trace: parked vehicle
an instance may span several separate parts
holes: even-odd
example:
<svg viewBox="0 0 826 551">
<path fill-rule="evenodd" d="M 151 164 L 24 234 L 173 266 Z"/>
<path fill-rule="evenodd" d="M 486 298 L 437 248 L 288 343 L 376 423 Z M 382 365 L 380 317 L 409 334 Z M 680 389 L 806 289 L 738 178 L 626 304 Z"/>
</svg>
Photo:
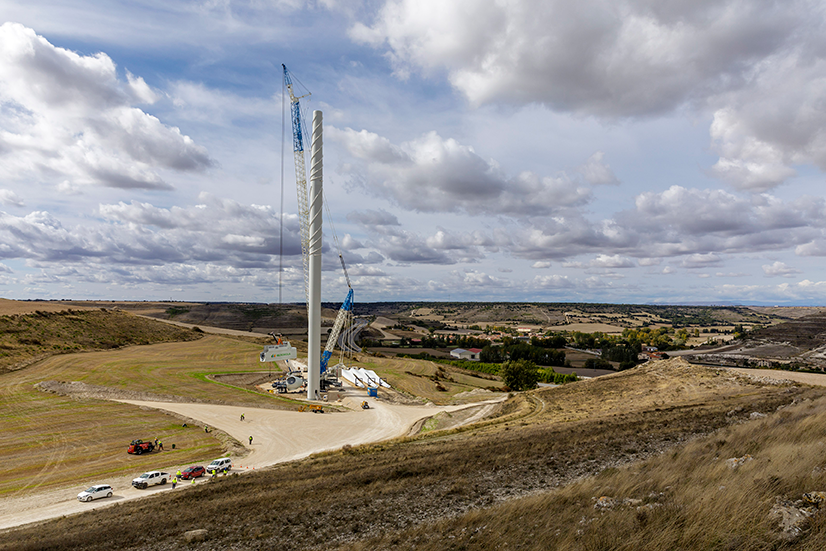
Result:
<svg viewBox="0 0 826 551">
<path fill-rule="evenodd" d="M 158 471 L 151 471 L 143 474 L 139 477 L 132 480 L 132 485 L 139 489 L 145 489 L 149 486 L 158 485 L 165 485 L 167 481 L 170 477 L 169 473 Z"/>
<path fill-rule="evenodd" d="M 182 472 L 180 478 L 185 480 L 197 478 L 202 476 L 207 472 L 203 466 L 190 466 Z"/>
<path fill-rule="evenodd" d="M 77 499 L 82 502 L 88 502 L 97 499 L 107 497 L 112 497 L 113 493 L 112 487 L 108 485 L 102 484 L 100 485 L 94 485 L 82 492 L 78 494 Z"/>
<path fill-rule="evenodd" d="M 152 452 L 155 447 L 153 442 L 145 442 L 139 439 L 136 439 L 131 442 L 127 449 L 127 453 L 132 454 L 140 455 L 144 453 Z"/>
<path fill-rule="evenodd" d="M 206 467 L 206 472 L 211 475 L 213 471 L 218 472 L 226 472 L 232 469 L 231 458 L 222 458 L 214 460 Z"/>
</svg>

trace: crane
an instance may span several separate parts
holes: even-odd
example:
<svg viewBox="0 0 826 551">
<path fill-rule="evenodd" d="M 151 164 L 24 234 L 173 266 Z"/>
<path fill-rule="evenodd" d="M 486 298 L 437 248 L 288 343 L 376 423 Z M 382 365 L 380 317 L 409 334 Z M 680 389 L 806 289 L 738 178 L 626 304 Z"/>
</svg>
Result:
<svg viewBox="0 0 826 551">
<path fill-rule="evenodd" d="M 300 96 L 295 95 L 291 74 L 283 63 L 282 65 L 284 80 L 290 99 L 290 108 L 293 136 L 293 145 L 296 173 L 296 180 L 297 196 L 300 225 L 300 238 L 301 242 L 305 292 L 305 301 L 309 309 L 309 210 L 306 173 L 306 163 L 304 151 L 304 134 L 299 100 L 312 95 L 308 93 Z"/>
<path fill-rule="evenodd" d="M 307 188 L 306 173 L 306 161 L 304 153 L 304 134 L 300 104 L 300 100 L 312 94 L 308 93 L 300 96 L 296 96 L 293 83 L 293 78 L 286 65 L 282 64 L 285 85 L 290 98 L 290 108 L 293 137 L 293 146 L 296 170 L 296 181 L 300 227 L 300 233 L 304 274 L 306 304 L 309 309 L 309 249 L 310 217 Z M 337 342 L 342 329 L 352 316 L 353 293 L 343 256 L 339 248 L 339 257 L 348 287 L 348 293 L 338 313 L 332 330 L 328 337 L 326 345 L 320 361 L 320 373 L 324 374 L 327 370 L 327 365 Z M 338 248 L 337 237 L 335 241 Z"/>
</svg>

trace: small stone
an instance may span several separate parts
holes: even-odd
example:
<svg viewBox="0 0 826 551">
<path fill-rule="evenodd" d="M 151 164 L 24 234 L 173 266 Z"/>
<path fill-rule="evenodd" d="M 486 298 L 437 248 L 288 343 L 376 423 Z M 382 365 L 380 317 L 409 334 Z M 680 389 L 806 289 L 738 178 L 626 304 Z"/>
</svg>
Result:
<svg viewBox="0 0 826 551">
<path fill-rule="evenodd" d="M 184 537 L 187 543 L 206 541 L 208 532 L 206 529 L 196 529 L 184 533 Z"/>
<path fill-rule="evenodd" d="M 738 458 L 731 458 L 726 460 L 727 466 L 733 470 L 754 459 L 748 454 Z"/>
<path fill-rule="evenodd" d="M 750 414 L 749 417 L 752 420 L 761 419 L 766 417 L 768 415 L 755 411 Z"/>
</svg>

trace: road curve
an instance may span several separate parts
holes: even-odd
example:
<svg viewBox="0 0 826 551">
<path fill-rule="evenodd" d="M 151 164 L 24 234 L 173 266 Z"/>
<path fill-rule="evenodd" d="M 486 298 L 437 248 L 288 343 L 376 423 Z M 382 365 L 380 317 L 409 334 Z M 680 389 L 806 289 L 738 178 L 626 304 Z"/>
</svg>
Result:
<svg viewBox="0 0 826 551">
<path fill-rule="evenodd" d="M 362 410 L 360 404 L 364 396 L 351 396 L 343 399 L 341 404 L 352 409 L 344 413 L 325 413 L 321 414 L 206 404 L 137 401 L 129 400 L 121 401 L 140 407 L 148 407 L 177 413 L 222 430 L 244 444 L 251 451 L 247 456 L 233 459 L 234 472 L 246 472 L 282 462 L 302 458 L 318 452 L 337 449 L 347 444 L 355 445 L 385 440 L 406 434 L 415 422 L 443 411 L 451 412 L 500 400 L 445 407 L 393 405 L 368 398 L 371 408 Z M 0 531 L 17 526 L 113 505 L 122 501 L 143 498 L 172 490 L 170 484 L 139 490 L 131 487 L 131 479 L 141 473 L 135 472 L 129 476 L 116 478 L 103 476 L 95 483 L 108 483 L 113 487 L 115 496 L 89 503 L 79 503 L 75 497 L 86 485 L 47 491 L 3 500 L 0 510 Z M 186 465 L 159 466 L 155 468 L 173 473 Z M 184 491 L 194 485 L 187 481 L 173 491 Z M 240 420 L 241 413 L 245 413 L 245 421 Z M 157 455 L 159 462 L 163 461 L 163 455 Z M 215 458 L 204 458 L 204 464 Z M 477 420 L 479 416 L 475 415 L 470 420 Z M 250 446 L 249 436 L 254 436 Z"/>
</svg>

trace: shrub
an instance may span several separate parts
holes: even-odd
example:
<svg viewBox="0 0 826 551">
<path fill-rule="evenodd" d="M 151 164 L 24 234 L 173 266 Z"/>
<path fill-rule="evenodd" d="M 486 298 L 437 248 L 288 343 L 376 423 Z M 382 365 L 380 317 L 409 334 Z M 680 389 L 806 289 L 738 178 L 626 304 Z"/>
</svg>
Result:
<svg viewBox="0 0 826 551">
<path fill-rule="evenodd" d="M 533 362 L 526 360 L 513 360 L 504 363 L 499 371 L 505 385 L 512 390 L 518 391 L 536 388 L 539 377 L 539 374 L 536 366 Z"/>
</svg>

